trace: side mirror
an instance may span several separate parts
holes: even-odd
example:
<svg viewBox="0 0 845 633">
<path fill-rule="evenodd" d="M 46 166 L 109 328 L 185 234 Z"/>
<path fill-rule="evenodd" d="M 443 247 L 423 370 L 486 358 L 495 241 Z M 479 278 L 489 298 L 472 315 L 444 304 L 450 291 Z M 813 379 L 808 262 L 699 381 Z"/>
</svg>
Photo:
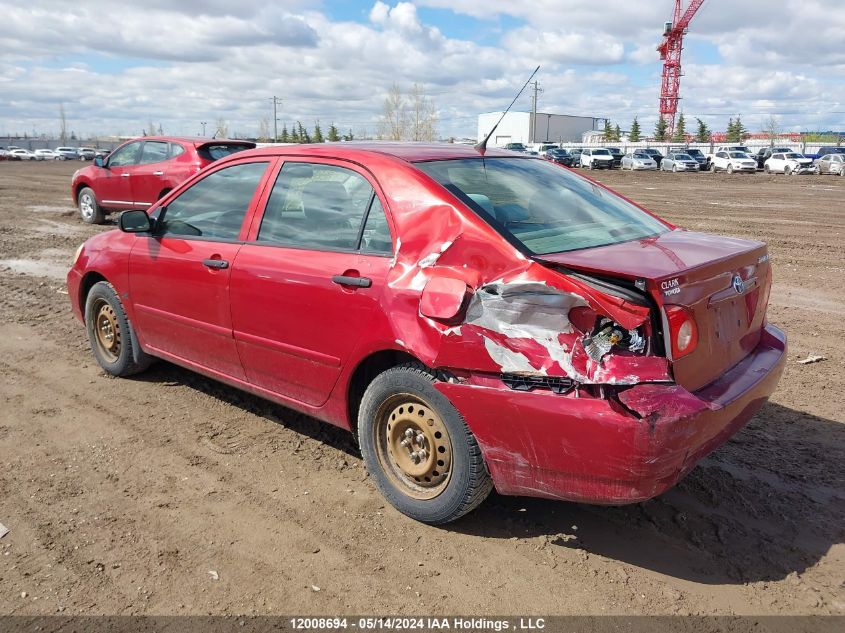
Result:
<svg viewBox="0 0 845 633">
<path fill-rule="evenodd" d="M 131 210 L 123 213 L 119 216 L 119 227 L 121 231 L 129 233 L 142 233 L 151 232 L 153 228 L 153 222 L 146 212 L 139 210 Z"/>
<path fill-rule="evenodd" d="M 94 161 L 94 165 L 98 167 L 105 168 L 106 166 L 104 161 L 102 157 L 100 156 L 95 156 Z"/>
</svg>

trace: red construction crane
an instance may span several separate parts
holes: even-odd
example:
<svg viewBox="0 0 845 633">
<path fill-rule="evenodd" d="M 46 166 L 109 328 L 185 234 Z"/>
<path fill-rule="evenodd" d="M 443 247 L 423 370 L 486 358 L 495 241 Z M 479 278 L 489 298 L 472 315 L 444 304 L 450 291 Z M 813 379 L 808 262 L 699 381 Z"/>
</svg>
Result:
<svg viewBox="0 0 845 633">
<path fill-rule="evenodd" d="M 660 113 L 667 122 L 667 132 L 670 136 L 674 133 L 675 121 L 678 106 L 681 72 L 681 55 L 683 47 L 683 39 L 690 21 L 701 6 L 705 0 L 692 0 L 686 10 L 682 14 L 682 0 L 675 0 L 675 7 L 672 22 L 665 22 L 664 40 L 657 48 L 663 61 L 662 81 L 660 99 Z"/>
</svg>

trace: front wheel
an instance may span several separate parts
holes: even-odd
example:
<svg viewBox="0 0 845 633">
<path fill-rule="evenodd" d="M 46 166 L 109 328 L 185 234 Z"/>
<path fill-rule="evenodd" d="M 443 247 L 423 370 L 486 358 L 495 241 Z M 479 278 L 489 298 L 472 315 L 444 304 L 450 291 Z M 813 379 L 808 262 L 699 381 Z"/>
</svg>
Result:
<svg viewBox="0 0 845 633">
<path fill-rule="evenodd" d="M 152 363 L 152 358 L 139 348 L 135 350 L 136 338 L 118 295 L 110 283 L 102 281 L 93 285 L 87 296 L 85 304 L 85 322 L 89 340 L 94 357 L 103 370 L 114 376 L 128 376 L 145 370 Z"/>
<path fill-rule="evenodd" d="M 677 166 L 675 165 L 673 165 L 672 170 L 673 173 L 677 173 L 678 171 Z"/>
<path fill-rule="evenodd" d="M 88 187 L 85 187 L 79 192 L 77 201 L 81 219 L 85 222 L 91 224 L 102 224 L 105 219 L 105 214 L 97 202 L 95 195 L 92 189 Z"/>
<path fill-rule="evenodd" d="M 442 524 L 455 520 L 477 507 L 488 495 L 492 488 L 492 481 L 486 469 L 478 443 L 451 402 L 434 387 L 435 376 L 419 363 L 408 363 L 387 370 L 376 377 L 367 388 L 360 406 L 358 430 L 361 450 L 367 470 L 381 493 L 397 510 L 418 521 L 433 524 Z"/>
<path fill-rule="evenodd" d="M 771 172 L 769 165 L 765 165 L 764 167 L 764 171 L 766 174 L 770 174 Z"/>
<path fill-rule="evenodd" d="M 788 176 L 789 175 L 791 174 L 791 169 L 789 166 L 785 166 L 784 169 L 784 174 Z"/>
<path fill-rule="evenodd" d="M 733 166 L 729 164 L 727 168 L 727 172 L 728 174 L 732 174 L 733 172 Z"/>
</svg>

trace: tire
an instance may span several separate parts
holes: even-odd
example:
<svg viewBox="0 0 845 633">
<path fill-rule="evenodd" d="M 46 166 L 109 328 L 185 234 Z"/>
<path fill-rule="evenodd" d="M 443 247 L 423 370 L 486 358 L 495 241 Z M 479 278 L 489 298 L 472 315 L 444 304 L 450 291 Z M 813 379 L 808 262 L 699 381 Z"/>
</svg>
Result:
<svg viewBox="0 0 845 633">
<path fill-rule="evenodd" d="M 763 169 L 766 174 L 770 174 L 771 172 L 769 165 L 764 165 L 764 167 Z"/>
<path fill-rule="evenodd" d="M 729 164 L 726 171 L 727 171 L 728 174 L 733 174 L 733 169 L 732 164 Z"/>
<path fill-rule="evenodd" d="M 119 298 L 112 285 L 104 280 L 93 285 L 86 298 L 85 305 L 85 319 L 86 329 L 94 358 L 105 372 L 113 376 L 123 377 L 138 373 L 148 368 L 153 359 L 138 346 L 136 337 Z"/>
<path fill-rule="evenodd" d="M 105 219 L 105 213 L 97 202 L 96 197 L 92 189 L 88 187 L 84 187 L 78 194 L 77 202 L 81 218 L 85 223 L 94 224 L 102 224 Z"/>
<path fill-rule="evenodd" d="M 819 165 L 816 165 L 814 166 L 813 175 L 821 175 L 821 169 Z"/>
<path fill-rule="evenodd" d="M 788 176 L 791 174 L 791 169 L 788 165 L 784 167 L 784 174 Z"/>
<path fill-rule="evenodd" d="M 673 173 L 677 173 L 678 171 L 677 166 L 675 165 L 673 165 L 672 170 Z"/>
<path fill-rule="evenodd" d="M 710 171 L 715 174 L 717 172 L 717 168 L 715 164 L 716 163 L 711 163 L 710 166 Z"/>
<path fill-rule="evenodd" d="M 377 376 L 367 388 L 361 401 L 358 424 L 359 441 L 366 468 L 380 492 L 398 511 L 416 520 L 431 524 L 442 524 L 453 521 L 474 509 L 485 500 L 492 489 L 492 483 L 477 442 L 459 413 L 447 398 L 433 387 L 435 376 L 420 363 L 407 363 L 387 370 Z M 413 457 L 418 451 L 426 453 L 418 463 Z"/>
</svg>

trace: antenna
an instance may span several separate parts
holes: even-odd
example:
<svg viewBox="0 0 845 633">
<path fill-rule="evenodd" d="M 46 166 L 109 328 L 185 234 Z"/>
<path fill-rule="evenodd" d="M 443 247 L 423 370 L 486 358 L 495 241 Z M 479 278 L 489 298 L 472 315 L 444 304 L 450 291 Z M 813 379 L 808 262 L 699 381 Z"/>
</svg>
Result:
<svg viewBox="0 0 845 633">
<path fill-rule="evenodd" d="M 483 156 L 486 151 L 486 147 L 489 140 L 501 122 L 514 104 L 539 70 L 540 66 L 538 65 L 510 104 L 485 138 L 473 147 Z"/>
</svg>

